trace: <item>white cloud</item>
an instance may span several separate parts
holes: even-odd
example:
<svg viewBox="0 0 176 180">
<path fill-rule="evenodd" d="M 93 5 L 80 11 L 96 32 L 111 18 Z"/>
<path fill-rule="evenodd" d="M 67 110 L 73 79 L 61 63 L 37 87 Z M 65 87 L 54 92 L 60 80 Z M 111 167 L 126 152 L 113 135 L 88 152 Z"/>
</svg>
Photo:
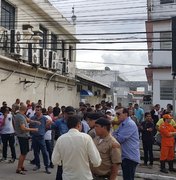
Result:
<svg viewBox="0 0 176 180">
<path fill-rule="evenodd" d="M 137 21 L 138 18 L 145 19 L 146 17 L 146 1 L 140 2 L 136 1 L 133 4 L 133 1 L 121 0 L 111 0 L 107 1 L 103 0 L 76 1 L 70 0 L 61 0 L 56 3 L 55 4 L 62 13 L 67 17 L 72 17 L 71 10 L 74 3 L 75 10 L 75 14 L 77 17 L 77 23 L 76 27 L 77 33 L 83 34 L 86 33 L 90 34 L 93 33 L 97 33 L 97 35 L 93 36 L 81 36 L 81 38 L 97 38 L 101 39 L 116 38 L 129 38 L 128 42 L 132 38 L 145 38 L 145 34 L 116 34 L 112 36 L 103 35 L 98 35 L 98 33 L 112 33 L 139 32 L 145 32 L 145 20 L 141 21 Z M 135 64 L 148 64 L 147 55 L 147 51 L 96 51 L 93 50 L 89 51 L 77 51 L 77 67 L 87 69 L 103 69 L 108 66 L 113 70 L 118 70 L 125 76 L 130 80 L 146 80 L 144 66 L 115 65 L 107 64 L 108 63 Z M 127 44 L 121 43 L 117 44 L 94 44 L 78 45 L 77 48 L 90 48 L 113 49 L 147 49 L 147 48 L 145 43 L 125 43 Z M 92 20 L 93 24 L 87 20 Z M 108 20 L 103 22 L 99 20 Z M 119 21 L 119 19 L 127 19 L 123 20 Z M 98 18 L 97 15 L 101 15 Z M 92 62 L 98 62 L 96 63 L 90 63 Z M 83 61 L 85 62 L 78 62 Z"/>
</svg>

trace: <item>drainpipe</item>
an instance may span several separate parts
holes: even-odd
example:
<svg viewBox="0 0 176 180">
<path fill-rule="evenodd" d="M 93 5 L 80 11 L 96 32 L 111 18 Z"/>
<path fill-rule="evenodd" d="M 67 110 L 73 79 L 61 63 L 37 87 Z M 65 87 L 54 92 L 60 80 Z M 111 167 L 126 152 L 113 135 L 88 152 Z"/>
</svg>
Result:
<svg viewBox="0 0 176 180">
<path fill-rule="evenodd" d="M 46 92 L 48 85 L 51 80 L 57 73 L 55 73 L 57 72 L 53 73 L 49 79 L 48 79 L 44 88 L 44 106 L 45 108 L 46 100 Z"/>
</svg>

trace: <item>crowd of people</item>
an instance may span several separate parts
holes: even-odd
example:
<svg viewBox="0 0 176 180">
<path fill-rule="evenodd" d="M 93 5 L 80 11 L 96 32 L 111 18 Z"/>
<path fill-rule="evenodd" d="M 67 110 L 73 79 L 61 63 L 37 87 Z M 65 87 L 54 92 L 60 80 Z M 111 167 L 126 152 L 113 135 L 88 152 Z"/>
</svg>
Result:
<svg viewBox="0 0 176 180">
<path fill-rule="evenodd" d="M 40 153 L 42 153 L 43 161 L 47 175 L 51 173 L 49 169 L 57 166 L 56 180 L 69 180 L 73 179 L 82 180 L 103 180 L 108 179 L 113 180 L 117 179 L 119 167 L 121 166 L 124 180 L 134 180 L 135 172 L 137 166 L 140 162 L 140 139 L 142 142 L 144 153 L 144 161 L 143 165 L 152 168 L 154 159 L 153 154 L 153 144 L 159 144 L 161 151 L 160 158 L 161 172 L 168 173 L 170 171 L 176 172 L 173 166 L 175 141 L 176 129 L 175 131 L 176 124 L 172 116 L 172 105 L 168 104 L 166 109 L 161 109 L 159 104 L 154 105 L 150 112 L 146 112 L 137 104 L 129 103 L 129 107 L 124 107 L 119 103 L 114 109 L 112 103 L 102 101 L 100 104 L 92 105 L 80 102 L 78 110 L 71 106 L 66 106 L 59 107 L 59 103 L 56 103 L 55 107 L 49 106 L 47 109 L 42 107 L 42 101 L 40 100 L 36 103 L 32 102 L 28 100 L 24 103 L 19 101 L 21 100 L 17 98 L 15 102 L 10 108 L 4 100 L 0 109 L 0 132 L 2 144 L 3 145 L 1 162 L 5 162 L 14 163 L 16 159 L 16 148 L 15 143 L 19 142 L 20 152 L 16 173 L 26 175 L 24 163 L 27 154 L 32 148 L 34 157 L 31 162 L 34 166 L 33 171 L 37 171 L 41 168 L 40 157 Z M 9 145 L 11 152 L 11 159 L 7 159 L 7 149 Z M 168 162 L 169 167 L 169 171 L 166 168 L 165 163 Z M 30 147 L 30 141 L 32 142 Z"/>
</svg>

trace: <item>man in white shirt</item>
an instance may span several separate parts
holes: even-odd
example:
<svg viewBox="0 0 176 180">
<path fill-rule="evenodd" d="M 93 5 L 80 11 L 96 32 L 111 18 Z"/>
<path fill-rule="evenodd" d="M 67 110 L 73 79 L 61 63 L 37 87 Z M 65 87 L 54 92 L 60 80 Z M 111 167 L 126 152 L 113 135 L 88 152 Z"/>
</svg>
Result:
<svg viewBox="0 0 176 180">
<path fill-rule="evenodd" d="M 63 167 L 63 172 L 62 176 L 63 180 L 69 180 L 73 179 L 78 180 L 91 180 L 93 179 L 89 164 L 89 160 L 90 160 L 94 167 L 98 167 L 101 163 L 101 160 L 100 155 L 92 139 L 89 135 L 80 132 L 81 130 L 81 120 L 79 116 L 73 115 L 75 116 L 70 116 L 67 121 L 67 124 L 69 129 L 68 133 L 66 133 L 58 138 L 52 156 L 52 160 L 53 164 L 62 165 Z"/>
</svg>

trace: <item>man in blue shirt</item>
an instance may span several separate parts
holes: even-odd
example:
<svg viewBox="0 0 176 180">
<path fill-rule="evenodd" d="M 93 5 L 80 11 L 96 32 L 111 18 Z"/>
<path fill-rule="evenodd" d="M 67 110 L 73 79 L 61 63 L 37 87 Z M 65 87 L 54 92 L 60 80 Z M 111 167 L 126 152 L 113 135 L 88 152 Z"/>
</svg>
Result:
<svg viewBox="0 0 176 180">
<path fill-rule="evenodd" d="M 144 110 L 141 108 L 140 108 L 138 104 L 135 104 L 134 107 L 134 112 L 139 124 L 141 124 L 144 120 Z"/>
<path fill-rule="evenodd" d="M 129 113 L 128 109 L 124 108 L 120 108 L 118 114 L 119 112 L 119 121 L 121 121 L 121 123 L 118 129 L 114 132 L 114 136 L 121 145 L 122 151 L 122 163 L 123 179 L 126 180 L 134 180 L 134 177 L 137 164 L 140 162 L 140 157 L 139 142 L 139 138 L 138 129 L 134 121 L 129 117 Z"/>
<path fill-rule="evenodd" d="M 33 127 L 38 128 L 38 131 L 33 133 L 32 134 L 32 143 L 34 152 L 35 162 L 36 168 L 35 166 L 33 170 L 36 171 L 40 169 L 40 157 L 39 159 L 40 150 L 41 150 L 43 157 L 46 173 L 48 174 L 52 173 L 48 170 L 49 164 L 49 160 L 48 153 L 46 147 L 44 136 L 46 131 L 47 126 L 48 126 L 53 122 L 49 120 L 44 116 L 43 117 L 42 111 L 42 107 L 40 106 L 36 106 L 35 112 L 37 113 L 30 119 L 39 122 L 34 124 Z"/>
</svg>

